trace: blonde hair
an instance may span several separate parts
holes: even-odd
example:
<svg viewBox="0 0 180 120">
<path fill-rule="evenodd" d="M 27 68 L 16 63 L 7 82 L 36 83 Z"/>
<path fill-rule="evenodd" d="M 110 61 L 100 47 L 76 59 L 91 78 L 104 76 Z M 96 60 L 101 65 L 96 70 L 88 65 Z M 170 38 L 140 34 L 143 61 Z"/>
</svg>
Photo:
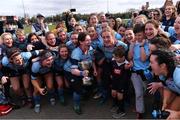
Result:
<svg viewBox="0 0 180 120">
<path fill-rule="evenodd" d="M 16 32 L 17 37 L 19 35 L 25 35 L 24 30 L 22 29 L 17 29 Z"/>
<path fill-rule="evenodd" d="M 116 40 L 115 36 L 115 32 L 112 28 L 108 26 L 108 27 L 101 32 L 101 37 L 104 32 L 109 32 L 112 37 L 113 41 L 113 45 L 114 44 Z"/>
<path fill-rule="evenodd" d="M 138 16 L 134 18 L 134 24 L 136 24 L 136 20 L 140 18 L 144 19 L 143 20 L 142 22 L 145 22 L 142 24 L 145 24 L 148 20 L 146 16 L 141 14 L 142 15 L 138 15 Z"/>
<path fill-rule="evenodd" d="M 3 33 L 1 36 L 1 40 L 4 41 L 6 35 L 7 36 L 8 35 L 12 37 L 10 38 L 13 38 L 11 33 L 7 32 Z"/>
<path fill-rule="evenodd" d="M 113 37 L 114 37 L 115 33 L 115 31 L 109 26 L 106 27 L 106 28 L 102 30 L 101 35 L 101 37 L 103 33 L 106 32 L 110 32 Z"/>
<path fill-rule="evenodd" d="M 165 10 L 167 6 L 170 7 L 168 6 L 172 7 L 173 12 L 171 18 L 174 18 L 174 20 L 177 16 L 177 12 L 176 8 L 173 4 L 169 4 L 165 6 Z"/>
</svg>

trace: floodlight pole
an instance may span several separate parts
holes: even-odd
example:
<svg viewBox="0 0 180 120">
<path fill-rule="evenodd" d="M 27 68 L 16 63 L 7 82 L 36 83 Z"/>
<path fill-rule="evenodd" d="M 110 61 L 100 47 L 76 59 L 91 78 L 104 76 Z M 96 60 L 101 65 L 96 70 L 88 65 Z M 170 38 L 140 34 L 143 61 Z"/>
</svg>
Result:
<svg viewBox="0 0 180 120">
<path fill-rule="evenodd" d="M 107 0 L 107 13 L 109 13 L 109 0 Z"/>
<path fill-rule="evenodd" d="M 70 9 L 72 9 L 72 4 L 71 0 L 70 1 Z"/>
</svg>

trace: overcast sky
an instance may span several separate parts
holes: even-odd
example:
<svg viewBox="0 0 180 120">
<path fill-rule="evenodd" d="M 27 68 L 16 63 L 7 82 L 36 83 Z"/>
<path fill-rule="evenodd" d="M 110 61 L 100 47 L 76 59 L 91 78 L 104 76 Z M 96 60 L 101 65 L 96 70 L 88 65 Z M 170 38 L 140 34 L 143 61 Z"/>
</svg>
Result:
<svg viewBox="0 0 180 120">
<path fill-rule="evenodd" d="M 63 13 L 61 12 L 66 11 L 71 8 L 69 7 L 74 8 L 76 8 L 77 13 L 83 13 L 102 12 L 107 12 L 107 11 L 115 13 L 118 12 L 124 12 L 128 10 L 126 9 L 133 8 L 140 9 L 141 7 L 141 5 L 145 4 L 148 0 L 0 0 L 0 6 L 1 4 L 0 11 L 0 15 L 15 15 L 22 16 L 24 15 L 23 4 L 24 2 L 25 13 L 29 14 L 31 16 L 38 14 L 36 13 L 41 13 L 46 16 L 58 14 L 56 13 Z M 149 0 L 150 7 L 151 8 L 161 7 L 164 3 L 165 0 Z M 173 0 L 174 4 L 175 3 L 179 0 Z"/>
</svg>

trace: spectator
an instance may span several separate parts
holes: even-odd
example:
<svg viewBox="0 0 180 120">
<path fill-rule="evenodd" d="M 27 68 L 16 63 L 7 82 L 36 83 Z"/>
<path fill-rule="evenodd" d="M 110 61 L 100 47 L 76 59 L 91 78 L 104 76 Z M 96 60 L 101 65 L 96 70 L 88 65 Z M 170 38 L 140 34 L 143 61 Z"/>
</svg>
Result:
<svg viewBox="0 0 180 120">
<path fill-rule="evenodd" d="M 77 23 L 77 22 L 74 16 L 73 17 L 73 13 L 69 11 L 66 12 L 65 11 L 63 15 L 65 16 L 65 24 L 67 28 L 67 31 L 68 33 L 74 31 L 74 28 Z"/>
<path fill-rule="evenodd" d="M 108 23 L 111 28 L 116 32 L 117 32 L 117 22 L 115 18 L 116 17 L 109 17 L 108 21 L 110 21 Z"/>
<path fill-rule="evenodd" d="M 45 17 L 41 14 L 38 14 L 36 18 L 37 18 L 37 23 L 33 24 L 31 28 L 31 32 L 34 33 L 35 33 L 39 36 L 45 36 L 45 33 L 49 31 L 48 25 L 44 23 L 44 21 Z"/>
<path fill-rule="evenodd" d="M 0 35 L 5 32 L 8 32 L 12 34 L 14 40 L 16 38 L 15 31 L 16 33 L 16 28 L 20 29 L 24 29 L 23 25 L 22 25 L 21 21 L 19 21 L 18 17 L 14 16 L 7 16 L 4 20 L 4 17 L 1 22 L 0 20 L 0 32 L 1 30 Z M 6 19 L 9 17 L 12 17 L 14 19 L 10 20 Z M 3 28 L 4 26 L 5 23 L 5 29 Z"/>
<path fill-rule="evenodd" d="M 138 24 L 145 24 L 148 20 L 146 16 L 141 14 L 142 15 L 138 15 L 135 19 L 134 17 L 134 21 L 133 25 Z"/>
<path fill-rule="evenodd" d="M 165 3 L 164 4 L 160 9 L 162 13 L 163 14 L 164 14 L 165 8 L 167 5 L 173 5 L 173 0 L 165 0 Z"/>
<path fill-rule="evenodd" d="M 127 24 L 127 28 L 133 28 L 134 20 L 139 14 L 139 12 L 137 11 L 133 11 L 135 12 L 132 12 L 131 18 L 132 19 L 128 20 Z"/>
<path fill-rule="evenodd" d="M 154 19 L 154 16 L 152 8 L 150 11 L 149 9 L 148 15 L 148 19 Z"/>
<path fill-rule="evenodd" d="M 120 26 L 124 23 L 123 22 L 121 18 L 116 18 L 117 26 L 118 29 L 119 27 Z"/>
<path fill-rule="evenodd" d="M 172 44 L 180 44 L 180 35 L 179 37 L 180 33 L 180 22 L 179 24 L 180 20 L 180 16 L 178 15 L 176 19 L 174 24 L 175 34 L 174 34 L 171 36 L 170 37 Z"/>
<path fill-rule="evenodd" d="M 102 24 L 102 23 L 107 21 L 105 14 L 102 12 L 103 13 L 99 13 L 98 17 L 99 19 L 99 23 Z"/>
<path fill-rule="evenodd" d="M 165 11 L 162 18 L 162 25 L 164 29 L 164 31 L 168 32 L 168 28 L 174 25 L 174 24 L 176 17 L 177 14 L 176 9 L 174 5 L 166 5 L 165 7 Z"/>
<path fill-rule="evenodd" d="M 139 13 L 140 16 L 142 14 L 145 15 L 147 18 L 149 13 L 146 6 L 144 5 L 142 5 L 141 10 Z"/>
<path fill-rule="evenodd" d="M 90 16 L 88 20 L 89 25 L 94 26 L 96 28 L 98 24 L 98 21 L 97 14 L 93 13 L 91 14 L 90 15 Z"/>
<path fill-rule="evenodd" d="M 100 33 L 101 29 L 100 30 L 100 25 L 97 23 L 99 22 L 97 16 L 97 14 L 94 13 L 90 14 L 90 15 L 88 19 L 88 23 L 90 26 L 94 26 L 95 27 L 97 32 Z"/>
<path fill-rule="evenodd" d="M 126 26 L 123 24 L 118 27 L 118 31 L 117 31 L 120 36 L 120 40 L 122 40 L 123 41 L 126 29 Z"/>
<path fill-rule="evenodd" d="M 156 8 L 157 9 L 154 9 L 153 13 L 154 19 L 157 23 L 161 24 L 162 16 L 162 11 L 161 13 L 160 9 Z"/>
</svg>

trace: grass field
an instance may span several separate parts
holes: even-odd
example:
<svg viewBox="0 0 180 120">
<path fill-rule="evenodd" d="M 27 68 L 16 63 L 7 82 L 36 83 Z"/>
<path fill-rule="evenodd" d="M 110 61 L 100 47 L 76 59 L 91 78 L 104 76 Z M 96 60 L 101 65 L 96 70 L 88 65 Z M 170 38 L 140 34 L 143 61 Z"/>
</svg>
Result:
<svg viewBox="0 0 180 120">
<path fill-rule="evenodd" d="M 31 33 L 31 25 L 26 25 L 24 28 L 25 34 L 27 34 Z M 48 25 L 50 31 L 56 28 L 54 27 L 57 25 L 53 24 L 52 25 Z"/>
<path fill-rule="evenodd" d="M 26 25 L 24 28 L 25 33 L 26 35 L 30 33 L 31 33 L 31 25 Z M 51 24 L 53 25 L 48 25 L 50 31 L 52 31 L 54 28 L 55 30 L 56 24 Z M 127 23 L 129 19 L 123 19 L 123 23 L 127 24 Z"/>
</svg>

